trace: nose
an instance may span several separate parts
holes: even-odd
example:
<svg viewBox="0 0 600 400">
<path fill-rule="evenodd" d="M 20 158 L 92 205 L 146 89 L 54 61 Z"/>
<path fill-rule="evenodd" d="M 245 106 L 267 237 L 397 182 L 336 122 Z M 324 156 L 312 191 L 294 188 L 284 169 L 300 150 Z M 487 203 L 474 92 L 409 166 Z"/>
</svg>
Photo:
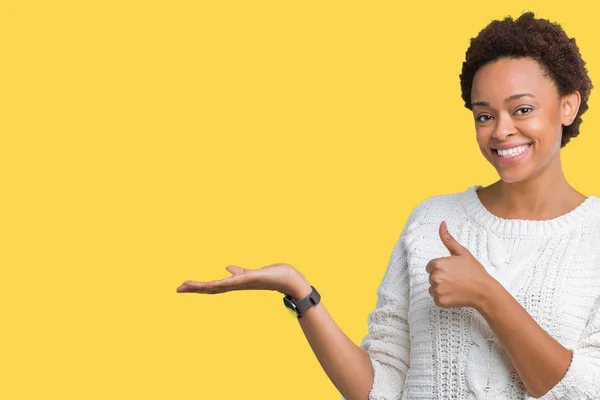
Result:
<svg viewBox="0 0 600 400">
<path fill-rule="evenodd" d="M 494 132 L 492 136 L 500 140 L 505 140 L 509 136 L 515 134 L 515 127 L 512 119 L 510 115 L 506 115 L 506 113 L 501 113 L 497 118 L 497 123 Z"/>
</svg>

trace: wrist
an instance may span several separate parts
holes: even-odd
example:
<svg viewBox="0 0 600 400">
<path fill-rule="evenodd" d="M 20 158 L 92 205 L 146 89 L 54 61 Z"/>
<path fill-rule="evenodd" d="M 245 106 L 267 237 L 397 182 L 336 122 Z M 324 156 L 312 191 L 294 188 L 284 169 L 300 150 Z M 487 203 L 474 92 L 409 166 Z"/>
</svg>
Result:
<svg viewBox="0 0 600 400">
<path fill-rule="evenodd" d="M 287 289 L 284 293 L 291 296 L 294 301 L 298 301 L 309 295 L 312 291 L 312 287 L 306 278 L 299 273 L 296 277 L 291 280 Z"/>
<path fill-rule="evenodd" d="M 490 276 L 490 278 L 486 284 L 482 286 L 482 291 L 477 302 L 474 306 L 475 309 L 480 312 L 480 314 L 486 318 L 493 313 L 493 311 L 499 303 L 502 303 L 502 298 L 501 300 L 502 292 L 506 290 L 497 280 Z"/>
</svg>

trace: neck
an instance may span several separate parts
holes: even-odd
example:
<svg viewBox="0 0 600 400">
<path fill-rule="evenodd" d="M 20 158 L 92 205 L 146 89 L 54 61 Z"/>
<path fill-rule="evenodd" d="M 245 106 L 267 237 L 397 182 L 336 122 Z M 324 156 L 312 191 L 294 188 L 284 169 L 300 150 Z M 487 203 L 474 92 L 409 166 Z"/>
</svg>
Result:
<svg viewBox="0 0 600 400">
<path fill-rule="evenodd" d="M 494 201 L 502 213 L 514 218 L 539 220 L 555 218 L 575 208 L 582 200 L 583 195 L 576 191 L 568 182 L 563 172 L 560 160 L 560 150 L 556 157 L 541 171 L 527 180 L 518 182 L 506 182 L 501 179 L 490 186 Z"/>
</svg>

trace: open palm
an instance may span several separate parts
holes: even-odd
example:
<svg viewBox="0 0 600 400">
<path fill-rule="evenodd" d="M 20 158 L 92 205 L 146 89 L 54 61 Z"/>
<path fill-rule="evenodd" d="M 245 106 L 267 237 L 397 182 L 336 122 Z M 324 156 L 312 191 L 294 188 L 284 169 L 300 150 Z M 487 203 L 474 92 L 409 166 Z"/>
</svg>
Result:
<svg viewBox="0 0 600 400">
<path fill-rule="evenodd" d="M 197 293 L 214 294 L 237 290 L 275 290 L 285 294 L 294 278 L 298 279 L 299 272 L 293 266 L 283 263 L 277 263 L 257 269 L 248 269 L 233 265 L 230 265 L 225 268 L 233 275 L 223 279 L 203 282 L 199 281 L 188 280 L 182 283 L 177 289 L 177 293 Z"/>
</svg>

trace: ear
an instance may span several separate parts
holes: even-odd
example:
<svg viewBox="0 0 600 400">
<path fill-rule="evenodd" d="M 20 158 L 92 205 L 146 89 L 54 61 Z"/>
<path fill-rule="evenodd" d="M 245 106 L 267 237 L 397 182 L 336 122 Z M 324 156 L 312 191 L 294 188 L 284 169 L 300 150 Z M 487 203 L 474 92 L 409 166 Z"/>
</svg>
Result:
<svg viewBox="0 0 600 400">
<path fill-rule="evenodd" d="M 580 106 L 581 98 L 579 91 L 575 91 L 566 95 L 561 98 L 560 110 L 561 114 L 561 121 L 562 125 L 567 126 L 571 125 L 575 119 L 577 115 Z"/>
</svg>

